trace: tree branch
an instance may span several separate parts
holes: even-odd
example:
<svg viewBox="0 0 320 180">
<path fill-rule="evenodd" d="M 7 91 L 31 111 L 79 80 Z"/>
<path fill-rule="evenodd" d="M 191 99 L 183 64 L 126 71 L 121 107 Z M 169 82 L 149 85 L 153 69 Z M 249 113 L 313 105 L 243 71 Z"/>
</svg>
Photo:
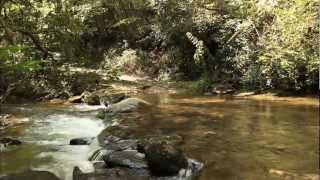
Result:
<svg viewBox="0 0 320 180">
<path fill-rule="evenodd" d="M 20 33 L 25 36 L 29 37 L 34 45 L 35 45 L 36 49 L 40 50 L 42 52 L 43 56 L 44 59 L 48 58 L 49 54 L 49 50 L 48 52 L 47 48 L 44 47 L 40 41 L 39 37 L 38 36 L 33 34 L 30 32 L 22 30 L 16 30 Z"/>
</svg>

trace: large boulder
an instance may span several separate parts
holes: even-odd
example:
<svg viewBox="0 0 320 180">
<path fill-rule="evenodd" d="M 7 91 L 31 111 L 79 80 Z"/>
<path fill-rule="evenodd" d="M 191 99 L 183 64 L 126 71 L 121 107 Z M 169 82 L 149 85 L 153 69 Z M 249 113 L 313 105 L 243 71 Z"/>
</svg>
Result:
<svg viewBox="0 0 320 180">
<path fill-rule="evenodd" d="M 160 176 L 174 176 L 178 174 L 181 169 L 186 169 L 188 166 L 188 161 L 187 159 L 181 150 L 177 148 L 171 143 L 167 141 L 152 141 L 150 142 L 145 144 L 141 149 L 145 154 L 150 170 L 153 175 Z"/>
<path fill-rule="evenodd" d="M 149 105 L 151 104 L 143 100 L 136 98 L 129 98 L 117 103 L 112 105 L 107 108 L 107 111 L 113 113 L 119 113 L 130 112 L 144 108 L 151 106 Z"/>
</svg>

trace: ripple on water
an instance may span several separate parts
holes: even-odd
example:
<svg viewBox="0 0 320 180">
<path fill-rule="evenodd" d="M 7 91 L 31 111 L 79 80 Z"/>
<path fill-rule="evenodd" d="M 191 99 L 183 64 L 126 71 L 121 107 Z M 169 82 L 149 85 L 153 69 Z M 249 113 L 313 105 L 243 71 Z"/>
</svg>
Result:
<svg viewBox="0 0 320 180">
<path fill-rule="evenodd" d="M 72 180 L 72 170 L 74 166 L 79 166 L 84 171 L 89 172 L 93 170 L 92 164 L 88 161 L 89 155 L 98 148 L 98 142 L 94 141 L 90 146 L 70 146 L 69 141 L 74 138 L 85 137 L 96 137 L 105 127 L 103 121 L 94 117 L 94 114 L 89 113 L 83 114 L 82 111 L 89 111 L 101 108 L 101 106 L 95 106 L 91 107 L 83 105 L 71 107 L 61 109 L 56 109 L 48 107 L 38 107 L 37 105 L 32 113 L 30 112 L 30 108 L 17 108 L 20 112 L 26 116 L 30 113 L 29 118 L 32 123 L 33 124 L 26 129 L 24 129 L 21 138 L 24 143 L 21 147 L 15 150 L 0 154 L 2 160 L 7 163 L 1 163 L 0 175 L 2 173 L 19 172 L 30 168 L 37 170 L 51 171 L 59 177 L 66 180 Z"/>
</svg>

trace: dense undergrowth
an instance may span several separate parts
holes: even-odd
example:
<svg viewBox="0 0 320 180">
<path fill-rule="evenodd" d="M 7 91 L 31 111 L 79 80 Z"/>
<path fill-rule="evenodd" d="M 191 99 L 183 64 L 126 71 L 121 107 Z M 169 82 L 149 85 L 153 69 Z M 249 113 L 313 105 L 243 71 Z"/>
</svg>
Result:
<svg viewBox="0 0 320 180">
<path fill-rule="evenodd" d="M 4 95 L 11 83 L 30 78 L 37 79 L 52 76 L 51 72 L 63 65 L 81 66 L 106 70 L 114 75 L 123 72 L 148 75 L 160 80 L 195 80 L 199 91 L 211 91 L 216 85 L 227 84 L 239 89 L 278 89 L 295 91 L 303 93 L 315 92 L 319 84 L 319 50 L 318 43 L 320 22 L 317 13 L 320 4 L 315 0 L 261 0 L 257 1 L 245 0 L 232 1 L 224 0 L 202 0 L 196 1 L 174 0 L 54 0 L 23 0 L 19 1 L 1 0 L 0 5 L 0 93 Z"/>
</svg>

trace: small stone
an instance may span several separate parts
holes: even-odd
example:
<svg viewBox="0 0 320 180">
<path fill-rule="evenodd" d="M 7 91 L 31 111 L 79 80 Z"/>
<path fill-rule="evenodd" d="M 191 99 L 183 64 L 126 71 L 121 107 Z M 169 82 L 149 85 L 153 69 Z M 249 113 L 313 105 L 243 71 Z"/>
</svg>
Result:
<svg viewBox="0 0 320 180">
<path fill-rule="evenodd" d="M 69 141 L 71 142 L 68 144 L 73 145 L 89 145 L 93 142 L 91 141 L 95 138 L 76 138 Z"/>
</svg>

